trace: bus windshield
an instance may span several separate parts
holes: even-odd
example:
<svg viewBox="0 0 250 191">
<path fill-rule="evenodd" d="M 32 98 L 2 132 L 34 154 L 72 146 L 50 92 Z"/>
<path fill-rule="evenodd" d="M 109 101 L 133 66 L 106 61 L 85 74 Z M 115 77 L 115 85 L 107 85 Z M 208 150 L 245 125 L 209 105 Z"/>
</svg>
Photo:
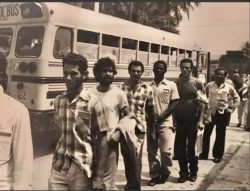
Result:
<svg viewBox="0 0 250 191">
<path fill-rule="evenodd" d="M 17 57 L 39 57 L 41 53 L 42 46 L 44 33 L 44 27 L 40 26 L 33 26 L 31 27 L 23 27 L 19 30 L 17 38 L 16 48 L 15 52 Z"/>
<path fill-rule="evenodd" d="M 6 56 L 8 56 L 10 51 L 11 45 L 13 34 L 13 30 L 10 28 L 0 28 L 0 52 L 1 52 Z"/>
</svg>

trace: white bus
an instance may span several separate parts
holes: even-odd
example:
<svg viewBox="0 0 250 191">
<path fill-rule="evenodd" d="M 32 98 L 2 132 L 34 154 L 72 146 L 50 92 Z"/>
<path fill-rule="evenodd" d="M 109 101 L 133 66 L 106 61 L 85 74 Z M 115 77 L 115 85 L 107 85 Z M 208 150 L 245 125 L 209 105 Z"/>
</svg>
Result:
<svg viewBox="0 0 250 191">
<path fill-rule="evenodd" d="M 152 66 L 155 61 L 160 59 L 165 60 L 168 64 L 168 68 L 167 77 L 173 79 L 178 77 L 179 73 L 179 61 L 183 58 L 192 58 L 199 72 L 204 72 L 207 66 L 207 53 L 194 50 L 194 46 L 181 36 L 156 29 L 100 13 L 63 3 L 51 2 L 5 2 L 0 4 L 0 51 L 6 55 L 9 62 L 7 70 L 9 81 L 7 93 L 26 105 L 30 112 L 34 147 L 36 153 L 40 152 L 38 147 L 44 147 L 46 150 L 50 148 L 55 136 L 56 129 L 53 123 L 53 103 L 55 96 L 63 92 L 66 88 L 63 81 L 62 63 L 62 59 L 68 52 L 76 52 L 85 56 L 88 60 L 90 76 L 86 86 L 88 88 L 95 83 L 92 70 L 92 66 L 100 57 L 111 56 L 115 61 L 118 73 L 114 82 L 118 84 L 128 78 L 128 63 L 132 60 L 140 60 L 145 66 L 145 71 L 143 75 L 143 80 L 152 80 L 153 75 Z"/>
</svg>

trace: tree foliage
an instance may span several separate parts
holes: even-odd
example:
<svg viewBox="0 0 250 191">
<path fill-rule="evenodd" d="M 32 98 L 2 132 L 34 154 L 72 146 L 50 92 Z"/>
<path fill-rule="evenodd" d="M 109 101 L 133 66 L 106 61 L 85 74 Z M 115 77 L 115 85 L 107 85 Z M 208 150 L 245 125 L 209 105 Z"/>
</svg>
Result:
<svg viewBox="0 0 250 191">
<path fill-rule="evenodd" d="M 135 22 L 145 25 L 160 29 L 166 31 L 179 34 L 180 32 L 178 29 L 179 24 L 182 20 L 185 13 L 189 19 L 190 14 L 190 10 L 194 10 L 194 7 L 197 7 L 201 4 L 198 2 L 153 2 L 147 1 L 149 2 L 100 2 L 99 4 L 100 8 L 100 12 Z M 68 3 L 78 6 L 82 7 L 86 7 L 87 2 L 83 3 L 78 2 L 76 3 Z"/>
<path fill-rule="evenodd" d="M 198 2 L 141 2 L 116 2 L 108 3 L 104 2 L 106 3 L 101 3 L 101 7 L 100 12 L 101 12 L 125 19 L 156 28 L 170 32 L 179 33 L 178 27 L 183 18 L 183 14 L 186 14 L 189 19 L 190 10 L 194 9 L 194 6 L 198 6 L 201 4 Z"/>
</svg>

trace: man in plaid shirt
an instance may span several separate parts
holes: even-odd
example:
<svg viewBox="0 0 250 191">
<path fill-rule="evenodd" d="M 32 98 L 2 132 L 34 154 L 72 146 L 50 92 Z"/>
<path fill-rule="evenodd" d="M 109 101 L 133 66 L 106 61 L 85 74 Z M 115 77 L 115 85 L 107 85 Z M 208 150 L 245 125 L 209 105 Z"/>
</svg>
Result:
<svg viewBox="0 0 250 191">
<path fill-rule="evenodd" d="M 49 190 L 87 190 L 91 189 L 91 184 L 93 153 L 92 149 L 93 141 L 90 127 L 91 111 L 90 107 L 92 98 L 90 94 L 83 88 L 82 82 L 87 78 L 88 74 L 87 67 L 88 69 L 87 60 L 79 54 L 71 53 L 64 57 L 62 62 L 63 66 L 63 75 L 67 90 L 65 93 L 56 97 L 54 102 L 55 110 L 55 119 L 61 131 L 61 135 L 56 147 L 53 159 L 52 168 L 48 183 L 49 183 Z"/>
<path fill-rule="evenodd" d="M 121 145 L 121 152 L 124 158 L 125 172 L 127 181 L 127 185 L 125 186 L 125 190 L 135 189 L 140 190 L 141 184 L 140 185 L 141 175 L 141 170 L 142 166 L 141 162 L 142 158 L 142 153 L 144 140 L 146 129 L 146 116 L 149 123 L 150 123 L 149 127 L 153 128 L 149 130 L 149 134 L 154 138 L 154 124 L 155 118 L 154 105 L 154 101 L 152 88 L 148 85 L 141 81 L 141 75 L 143 74 L 144 68 L 143 64 L 138 61 L 131 61 L 128 67 L 128 71 L 130 76 L 130 79 L 122 84 L 122 90 L 126 93 L 130 110 L 136 121 L 135 133 L 137 137 L 136 153 L 137 153 L 135 158 L 136 162 L 132 163 L 129 157 L 130 154 L 128 150 L 124 149 L 123 145 Z M 134 166 L 131 164 L 135 164 Z"/>
</svg>

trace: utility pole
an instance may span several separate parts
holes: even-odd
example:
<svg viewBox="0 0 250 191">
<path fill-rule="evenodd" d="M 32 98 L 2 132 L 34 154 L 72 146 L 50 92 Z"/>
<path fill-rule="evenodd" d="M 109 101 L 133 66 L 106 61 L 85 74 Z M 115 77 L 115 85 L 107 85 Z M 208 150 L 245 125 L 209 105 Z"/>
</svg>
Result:
<svg viewBox="0 0 250 191">
<path fill-rule="evenodd" d="M 94 2 L 94 10 L 95 12 L 99 12 L 99 2 Z"/>
</svg>

